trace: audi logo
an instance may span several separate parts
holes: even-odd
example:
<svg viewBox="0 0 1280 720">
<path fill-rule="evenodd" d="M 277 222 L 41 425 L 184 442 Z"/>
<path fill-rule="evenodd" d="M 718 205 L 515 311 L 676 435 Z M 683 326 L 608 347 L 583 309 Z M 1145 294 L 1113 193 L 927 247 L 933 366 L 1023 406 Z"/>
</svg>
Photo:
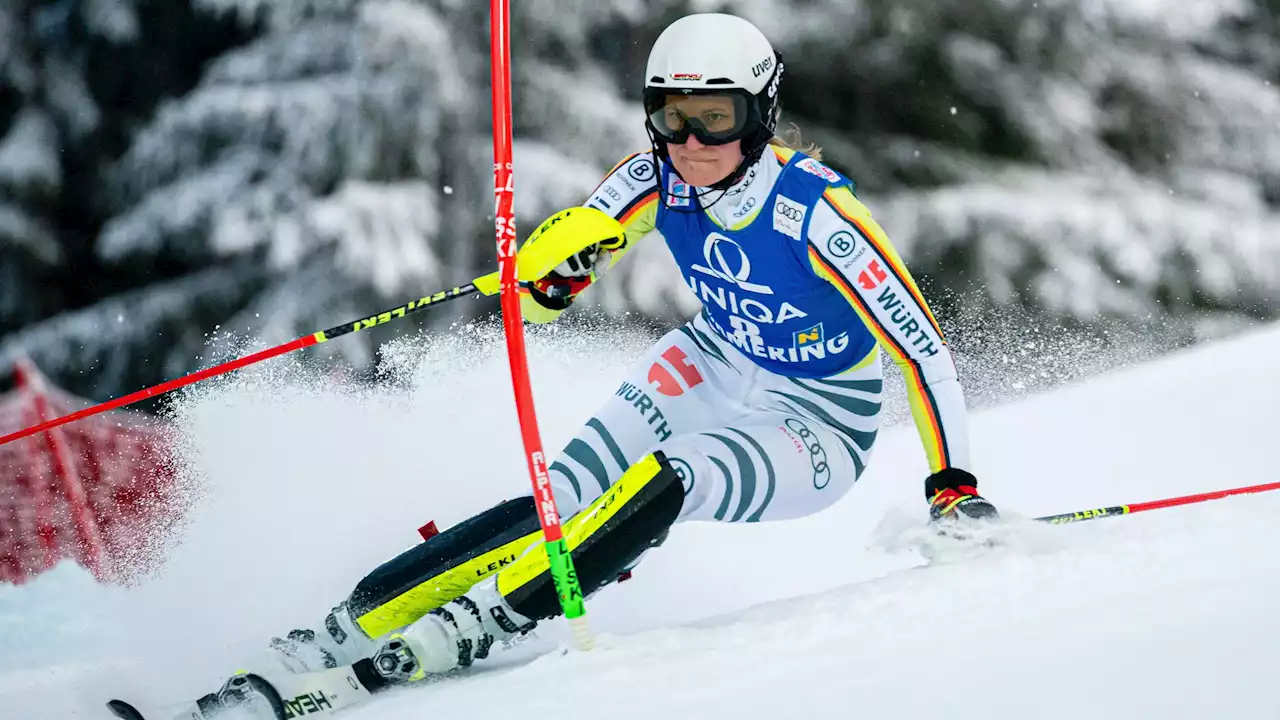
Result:
<svg viewBox="0 0 1280 720">
<path fill-rule="evenodd" d="M 815 489 L 822 490 L 828 485 L 831 479 L 831 472 L 825 451 L 815 434 L 801 421 L 789 418 L 784 421 L 787 427 L 798 435 L 810 455 L 811 464 L 813 469 L 813 484 Z"/>
<path fill-rule="evenodd" d="M 779 201 L 775 206 L 776 213 L 788 219 L 795 221 L 800 221 L 804 218 L 804 213 L 801 208 Z"/>
</svg>

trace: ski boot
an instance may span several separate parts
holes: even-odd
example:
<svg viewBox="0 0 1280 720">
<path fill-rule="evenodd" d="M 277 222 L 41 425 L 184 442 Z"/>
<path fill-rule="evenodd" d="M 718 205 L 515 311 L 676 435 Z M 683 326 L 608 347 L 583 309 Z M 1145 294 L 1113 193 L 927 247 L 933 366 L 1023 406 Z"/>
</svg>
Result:
<svg viewBox="0 0 1280 720">
<path fill-rule="evenodd" d="M 378 641 L 372 640 L 351 620 L 344 603 L 336 607 L 326 618 L 324 630 L 301 629 L 292 631 L 284 638 L 273 639 L 268 650 L 275 663 L 291 674 L 313 673 L 348 665 L 371 666 L 382 682 L 363 684 L 392 685 L 418 681 L 430 675 L 443 674 L 460 667 L 468 667 L 475 660 L 487 657 L 494 643 L 508 640 L 531 630 L 536 623 L 514 611 L 499 594 L 495 579 L 491 578 L 475 586 L 467 593 L 431 611 L 413 623 L 388 634 Z"/>
<path fill-rule="evenodd" d="M 351 618 L 345 603 L 340 603 L 326 616 L 322 629 L 296 629 L 289 632 L 285 638 L 272 638 L 268 651 L 273 660 L 290 673 L 314 672 L 352 664 L 371 655 L 378 648 L 378 644 L 367 636 Z"/>
<path fill-rule="evenodd" d="M 389 635 L 372 660 L 380 675 L 395 683 L 416 682 L 429 676 L 445 674 L 457 669 L 469 667 L 474 661 L 487 658 L 495 642 L 503 642 L 527 633 L 536 626 L 536 622 L 515 612 L 498 591 L 495 579 L 491 578 L 473 587 L 468 593 L 430 612 L 417 621 Z"/>
</svg>

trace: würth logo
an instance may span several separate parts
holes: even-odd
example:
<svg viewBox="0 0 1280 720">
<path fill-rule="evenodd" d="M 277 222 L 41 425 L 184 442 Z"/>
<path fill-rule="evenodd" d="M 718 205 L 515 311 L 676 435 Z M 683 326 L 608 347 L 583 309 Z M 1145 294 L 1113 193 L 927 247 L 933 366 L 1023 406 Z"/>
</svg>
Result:
<svg viewBox="0 0 1280 720">
<path fill-rule="evenodd" d="M 649 371 L 647 380 L 659 393 L 671 397 L 681 396 L 686 388 L 690 389 L 703 382 L 704 378 L 695 366 L 688 362 L 687 355 L 675 345 L 663 352 L 662 359 L 667 361 L 677 372 L 684 381 L 684 387 L 665 366 L 658 362 L 653 363 Z"/>
<path fill-rule="evenodd" d="M 873 290 L 887 279 L 887 275 L 882 268 L 877 260 L 872 260 L 869 264 L 867 269 L 860 273 L 857 280 L 860 286 L 867 290 Z"/>
</svg>

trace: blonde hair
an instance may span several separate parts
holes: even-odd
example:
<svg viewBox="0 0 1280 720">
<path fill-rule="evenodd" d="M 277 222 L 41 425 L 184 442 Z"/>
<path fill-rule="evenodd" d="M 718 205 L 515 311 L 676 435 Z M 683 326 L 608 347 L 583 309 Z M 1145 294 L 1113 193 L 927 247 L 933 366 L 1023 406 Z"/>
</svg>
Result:
<svg viewBox="0 0 1280 720">
<path fill-rule="evenodd" d="M 789 123 L 789 127 L 782 134 L 776 134 L 768 143 L 772 145 L 796 150 L 818 161 L 822 161 L 822 148 L 814 143 L 804 143 L 800 129 L 793 123 Z"/>
</svg>

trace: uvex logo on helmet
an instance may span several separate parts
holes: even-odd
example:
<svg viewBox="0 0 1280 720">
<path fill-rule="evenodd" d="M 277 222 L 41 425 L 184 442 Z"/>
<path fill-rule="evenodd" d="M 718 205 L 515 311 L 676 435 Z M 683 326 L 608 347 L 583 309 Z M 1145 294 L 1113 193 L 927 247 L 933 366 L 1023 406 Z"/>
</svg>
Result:
<svg viewBox="0 0 1280 720">
<path fill-rule="evenodd" d="M 770 70 L 773 66 L 773 57 L 766 57 L 763 61 L 756 63 L 752 68 L 753 77 L 759 77 Z"/>
</svg>

